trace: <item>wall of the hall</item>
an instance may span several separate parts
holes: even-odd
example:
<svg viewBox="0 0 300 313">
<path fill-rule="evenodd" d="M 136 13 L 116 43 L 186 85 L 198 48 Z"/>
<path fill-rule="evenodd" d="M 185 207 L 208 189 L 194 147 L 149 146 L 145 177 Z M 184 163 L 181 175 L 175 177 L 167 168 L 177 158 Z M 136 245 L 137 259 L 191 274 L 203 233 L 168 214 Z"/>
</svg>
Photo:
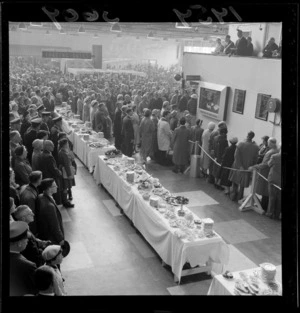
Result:
<svg viewBox="0 0 300 313">
<path fill-rule="evenodd" d="M 116 35 L 99 35 L 99 38 L 93 38 L 93 34 L 85 34 L 78 36 L 54 34 L 48 36 L 41 32 L 42 31 L 29 33 L 19 31 L 17 32 L 9 32 L 9 44 L 27 45 L 50 46 L 70 47 L 73 50 L 92 51 L 92 45 L 103 45 L 103 59 L 120 58 L 145 59 L 156 59 L 158 64 L 166 67 L 178 63 L 179 57 L 177 50 L 178 43 L 173 40 L 163 41 L 155 41 L 145 38 L 136 39 L 136 37 L 129 36 L 123 37 L 116 37 Z"/>
<path fill-rule="evenodd" d="M 282 23 L 253 23 L 235 24 L 229 24 L 228 34 L 231 36 L 231 40 L 235 43 L 238 38 L 237 35 L 237 29 L 241 29 L 244 32 L 251 32 L 251 36 L 254 49 L 254 55 L 257 56 L 257 54 L 263 50 L 269 39 L 269 38 L 274 37 L 277 44 L 279 44 L 281 37 Z"/>
<path fill-rule="evenodd" d="M 266 135 L 275 137 L 279 141 L 281 141 L 281 126 L 275 126 L 269 121 L 274 121 L 275 113 L 269 113 L 268 121 L 259 120 L 255 118 L 256 101 L 258 93 L 268 94 L 275 98 L 281 99 L 281 60 L 275 59 L 267 59 L 240 57 L 215 56 L 202 54 L 184 53 L 183 60 L 183 69 L 184 75 L 200 75 L 202 81 L 229 86 L 229 91 L 226 122 L 228 125 L 228 137 L 235 135 L 241 140 L 245 138 L 248 131 L 252 130 L 256 133 L 255 140 L 260 143 L 262 136 Z M 246 94 L 244 110 L 244 114 L 240 114 L 232 112 L 234 89 L 239 89 L 246 90 Z M 202 119 L 204 128 L 211 121 L 218 123 L 218 121 L 204 116 L 198 111 L 198 117 Z M 277 116 L 276 123 L 280 117 Z"/>
</svg>

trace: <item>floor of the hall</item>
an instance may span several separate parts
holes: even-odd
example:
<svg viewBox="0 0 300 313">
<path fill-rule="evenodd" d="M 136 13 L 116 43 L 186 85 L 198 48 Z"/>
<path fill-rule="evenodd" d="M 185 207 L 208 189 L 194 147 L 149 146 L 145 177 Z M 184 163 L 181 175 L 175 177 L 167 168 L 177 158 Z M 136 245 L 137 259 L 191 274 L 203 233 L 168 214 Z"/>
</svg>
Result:
<svg viewBox="0 0 300 313">
<path fill-rule="evenodd" d="M 113 199 L 99 186 L 95 182 L 93 177 L 80 161 L 76 160 L 78 165 L 78 171 L 76 177 L 76 186 L 72 188 L 75 207 L 71 209 L 61 209 L 65 232 L 65 238 L 71 243 L 71 252 L 64 260 L 61 267 L 65 282 L 65 288 L 68 295 L 206 295 L 212 278 L 205 273 L 198 274 L 182 278 L 180 286 L 175 283 L 170 268 L 162 266 L 159 256 L 135 229 L 115 205 Z M 277 266 L 281 264 L 281 222 L 272 220 L 253 211 L 240 212 L 237 203 L 233 203 L 228 197 L 201 178 L 192 178 L 188 175 L 176 174 L 171 171 L 172 167 L 163 167 L 153 162 L 147 165 L 147 171 L 160 179 L 161 184 L 173 193 L 182 193 L 190 199 L 189 208 L 200 217 L 210 217 L 215 221 L 214 228 L 223 238 L 229 246 L 230 252 L 229 264 L 225 268 L 231 271 L 237 271 L 255 267 L 264 262 L 270 262 Z"/>
</svg>

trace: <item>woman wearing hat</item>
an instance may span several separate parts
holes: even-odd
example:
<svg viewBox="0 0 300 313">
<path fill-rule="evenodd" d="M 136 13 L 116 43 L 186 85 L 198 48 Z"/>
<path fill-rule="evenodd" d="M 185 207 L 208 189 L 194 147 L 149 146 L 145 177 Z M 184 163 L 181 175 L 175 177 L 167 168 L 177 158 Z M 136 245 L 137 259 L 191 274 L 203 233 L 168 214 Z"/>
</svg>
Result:
<svg viewBox="0 0 300 313">
<path fill-rule="evenodd" d="M 48 245 L 50 246 L 46 247 L 42 253 L 42 257 L 43 257 L 46 263 L 46 264 L 42 266 L 45 267 L 52 271 L 53 275 L 53 286 L 54 292 L 56 296 L 62 296 L 66 295 L 66 293 L 64 287 L 64 280 L 61 273 L 60 269 L 60 265 L 63 261 L 63 257 L 62 253 L 63 251 L 60 245 Z"/>
<path fill-rule="evenodd" d="M 33 148 L 32 158 L 31 163 L 33 172 L 34 171 L 38 170 L 39 166 L 39 164 L 38 164 L 43 148 L 43 140 L 37 139 L 35 139 L 32 144 Z"/>
<path fill-rule="evenodd" d="M 25 146 L 20 146 L 15 149 L 15 154 L 16 156 L 13 169 L 14 169 L 16 182 L 21 187 L 29 183 L 29 176 L 32 171 L 32 169 L 27 159 L 27 150 Z"/>
<path fill-rule="evenodd" d="M 231 144 L 231 146 L 226 148 L 222 157 L 222 160 L 220 174 L 220 178 L 219 185 L 225 187 L 224 193 L 227 195 L 230 193 L 230 187 L 232 183 L 231 182 L 228 178 L 229 178 L 230 170 L 228 169 L 223 168 L 226 167 L 232 167 L 232 165 L 234 161 L 234 156 L 238 139 L 237 137 L 232 137 L 229 141 Z"/>
<path fill-rule="evenodd" d="M 204 130 L 202 137 L 202 146 L 203 150 L 207 153 L 205 153 L 202 151 L 202 174 L 206 177 L 208 176 L 207 171 L 208 167 L 209 169 L 210 162 L 210 158 L 205 154 L 208 153 L 209 155 L 209 142 L 210 136 L 213 131 L 215 127 L 215 123 L 211 122 L 209 122 L 206 130 Z"/>
<path fill-rule="evenodd" d="M 148 162 L 147 161 L 147 157 L 153 154 L 153 138 L 155 134 L 155 126 L 153 122 L 150 118 L 151 114 L 151 112 L 149 109 L 145 109 L 144 117 L 141 122 L 139 129 L 140 132 L 141 146 L 140 154 L 144 163 Z"/>
</svg>

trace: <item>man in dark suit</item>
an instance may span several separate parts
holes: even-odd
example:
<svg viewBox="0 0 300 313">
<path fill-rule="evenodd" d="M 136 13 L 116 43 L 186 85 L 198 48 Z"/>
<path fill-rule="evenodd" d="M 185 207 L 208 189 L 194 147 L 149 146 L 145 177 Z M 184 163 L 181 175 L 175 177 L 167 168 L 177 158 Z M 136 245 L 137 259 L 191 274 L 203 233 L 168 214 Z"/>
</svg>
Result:
<svg viewBox="0 0 300 313">
<path fill-rule="evenodd" d="M 24 138 L 24 145 L 25 145 L 28 152 L 28 156 L 27 156 L 30 163 L 32 158 L 33 148 L 32 144 L 35 139 L 37 139 L 37 134 L 39 130 L 39 127 L 42 121 L 42 119 L 40 118 L 36 118 L 32 120 L 31 121 L 31 125 L 27 130 L 25 133 Z"/>
<path fill-rule="evenodd" d="M 237 33 L 238 38 L 240 38 L 236 41 L 235 48 L 230 49 L 232 50 L 234 54 L 242 56 L 246 56 L 247 54 L 247 41 L 245 37 L 243 36 L 243 32 L 240 30 L 238 30 Z"/>
<path fill-rule="evenodd" d="M 22 296 L 26 294 L 34 294 L 37 292 L 34 281 L 34 273 L 36 269 L 36 265 L 25 258 L 21 253 L 26 247 L 28 243 L 28 235 L 27 233 L 29 228 L 26 222 L 17 221 L 10 223 L 10 296 Z"/>
<path fill-rule="evenodd" d="M 29 176 L 29 180 L 30 182 L 21 193 L 20 196 L 20 204 L 23 205 L 27 205 L 32 211 L 35 215 L 36 209 L 36 201 L 39 193 L 38 188 L 38 187 L 41 183 L 42 179 L 42 172 L 40 171 L 33 171 Z M 33 222 L 29 224 L 30 231 L 35 235 L 36 235 L 36 225 L 34 221 L 31 221 Z"/>
<path fill-rule="evenodd" d="M 231 52 L 231 48 L 234 48 L 234 44 L 233 41 L 231 41 L 230 37 L 231 39 L 230 35 L 226 35 L 225 40 L 225 44 L 223 53 L 224 52 L 226 54 L 230 54 Z"/>
<path fill-rule="evenodd" d="M 61 214 L 54 199 L 53 200 L 53 195 L 58 192 L 57 185 L 54 179 L 50 178 L 47 178 L 42 181 L 41 186 L 43 190 L 43 194 L 38 196 L 38 207 L 36 217 L 37 228 L 40 240 L 50 240 L 54 244 L 63 245 L 64 241 L 64 232 L 62 218 Z"/>
<path fill-rule="evenodd" d="M 48 90 L 45 94 L 45 97 L 43 97 L 43 104 L 45 108 L 46 111 L 53 112 L 55 108 L 54 101 L 55 100 L 51 99 L 51 96 L 49 91 Z"/>
<path fill-rule="evenodd" d="M 131 157 L 133 153 L 134 132 L 131 116 L 133 115 L 133 112 L 131 108 L 128 108 L 126 111 L 126 115 L 123 120 L 122 130 L 123 142 L 123 154 L 129 157 Z"/>
<path fill-rule="evenodd" d="M 37 268 L 45 263 L 42 256 L 42 252 L 45 248 L 47 246 L 51 244 L 51 242 L 49 241 L 43 241 L 37 238 L 36 237 L 32 232 L 28 231 L 28 243 L 26 247 L 21 253 L 25 258 L 32 262 L 36 264 Z M 35 215 L 29 207 L 30 206 L 24 205 L 19 205 L 13 214 L 14 217 L 16 221 L 21 221 L 26 223 L 30 225 L 34 222 L 34 217 Z"/>
</svg>

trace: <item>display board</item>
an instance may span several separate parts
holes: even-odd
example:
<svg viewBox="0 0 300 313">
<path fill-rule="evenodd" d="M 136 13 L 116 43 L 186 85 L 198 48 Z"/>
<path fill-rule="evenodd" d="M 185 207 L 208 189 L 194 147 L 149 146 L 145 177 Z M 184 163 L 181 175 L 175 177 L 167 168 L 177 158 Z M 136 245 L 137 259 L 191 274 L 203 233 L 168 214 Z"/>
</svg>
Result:
<svg viewBox="0 0 300 313">
<path fill-rule="evenodd" d="M 202 115 L 205 115 L 212 118 L 219 120 L 226 120 L 227 98 L 227 86 L 210 83 L 204 82 L 199 82 L 199 98 L 198 109 Z"/>
<path fill-rule="evenodd" d="M 68 51 L 56 51 L 46 50 L 42 50 L 42 57 L 45 58 L 60 58 L 79 59 L 92 59 L 92 53 L 90 52 Z"/>
</svg>

